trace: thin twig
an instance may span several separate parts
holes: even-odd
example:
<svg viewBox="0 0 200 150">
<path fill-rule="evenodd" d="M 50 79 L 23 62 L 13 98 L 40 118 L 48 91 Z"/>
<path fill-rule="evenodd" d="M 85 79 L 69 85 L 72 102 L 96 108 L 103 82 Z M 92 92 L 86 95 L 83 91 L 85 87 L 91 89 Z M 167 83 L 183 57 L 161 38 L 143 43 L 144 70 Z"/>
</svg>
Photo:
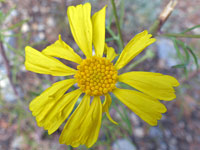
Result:
<svg viewBox="0 0 200 150">
<path fill-rule="evenodd" d="M 190 74 L 186 77 L 184 77 L 178 81 L 182 84 L 186 82 L 187 81 L 188 81 L 196 76 L 200 74 L 200 69 L 196 70 L 196 71 L 189 73 Z"/>
<path fill-rule="evenodd" d="M 175 33 L 163 33 L 165 34 L 161 34 L 161 36 L 173 37 L 177 37 L 188 38 L 200 38 L 200 35 L 187 34 Z"/>
<path fill-rule="evenodd" d="M 3 61 L 4 62 L 7 73 L 8 78 L 12 88 L 16 97 L 18 98 L 19 96 L 15 86 L 12 79 L 11 68 L 10 63 L 9 65 L 9 61 L 5 53 L 5 51 L 2 43 L 0 40 L 0 54 L 2 55 Z"/>
<path fill-rule="evenodd" d="M 178 0 L 170 0 L 170 1 L 161 13 L 159 17 L 153 24 L 150 28 L 149 31 L 151 34 L 155 36 L 159 31 L 160 33 L 161 28 L 167 20 L 173 11 L 178 2 Z"/>
</svg>

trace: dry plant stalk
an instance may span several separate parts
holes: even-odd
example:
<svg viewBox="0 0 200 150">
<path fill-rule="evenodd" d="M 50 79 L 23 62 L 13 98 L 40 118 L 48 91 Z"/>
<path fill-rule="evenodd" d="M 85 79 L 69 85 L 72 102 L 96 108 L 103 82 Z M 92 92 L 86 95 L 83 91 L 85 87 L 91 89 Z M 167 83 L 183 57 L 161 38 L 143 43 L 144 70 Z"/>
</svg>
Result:
<svg viewBox="0 0 200 150">
<path fill-rule="evenodd" d="M 173 11 L 178 2 L 178 0 L 171 0 L 164 9 L 161 13 L 159 17 L 160 24 L 160 28 L 163 24 L 164 22 L 165 24 L 165 22 L 171 14 Z"/>
<path fill-rule="evenodd" d="M 5 64 L 5 66 L 7 73 L 8 78 L 12 88 L 16 97 L 18 98 L 18 93 L 16 88 L 14 84 L 12 79 L 11 68 L 9 61 L 5 53 L 4 46 L 3 48 L 3 44 L 0 40 L 0 55 L 2 55 L 3 61 Z"/>
<path fill-rule="evenodd" d="M 160 30 L 163 25 L 167 20 L 175 8 L 176 4 L 177 6 L 178 0 L 170 0 L 170 1 L 164 9 L 160 14 L 159 18 L 156 20 L 150 28 L 149 31 L 151 34 L 155 36 L 159 31 L 160 33 Z"/>
</svg>

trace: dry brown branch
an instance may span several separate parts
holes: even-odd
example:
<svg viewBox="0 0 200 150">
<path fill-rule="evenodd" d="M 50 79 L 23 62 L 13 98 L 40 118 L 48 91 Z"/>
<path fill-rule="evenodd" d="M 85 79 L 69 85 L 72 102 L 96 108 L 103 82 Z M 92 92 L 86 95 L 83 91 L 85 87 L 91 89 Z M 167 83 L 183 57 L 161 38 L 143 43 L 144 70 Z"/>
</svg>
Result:
<svg viewBox="0 0 200 150">
<path fill-rule="evenodd" d="M 178 0 L 170 0 L 170 1 L 160 14 L 158 18 L 150 28 L 149 31 L 151 34 L 155 36 L 159 31 L 160 33 L 160 31 L 162 27 L 169 17 L 175 8 L 176 4 L 177 6 Z"/>
<path fill-rule="evenodd" d="M 12 79 L 11 68 L 9 61 L 5 53 L 5 51 L 2 43 L 0 40 L 0 53 L 3 59 L 3 63 L 4 62 L 7 73 L 8 78 L 12 88 L 16 97 L 18 98 L 18 96 L 19 96 L 15 86 Z"/>
<path fill-rule="evenodd" d="M 191 79 L 200 74 L 200 69 L 196 70 L 190 73 L 189 74 L 187 77 L 184 77 L 179 80 L 180 84 L 182 84 Z"/>
<path fill-rule="evenodd" d="M 162 12 L 159 17 L 160 23 L 160 29 L 162 27 L 163 23 L 167 22 L 166 21 L 169 17 L 173 11 L 178 2 L 178 0 L 171 0 Z"/>
</svg>

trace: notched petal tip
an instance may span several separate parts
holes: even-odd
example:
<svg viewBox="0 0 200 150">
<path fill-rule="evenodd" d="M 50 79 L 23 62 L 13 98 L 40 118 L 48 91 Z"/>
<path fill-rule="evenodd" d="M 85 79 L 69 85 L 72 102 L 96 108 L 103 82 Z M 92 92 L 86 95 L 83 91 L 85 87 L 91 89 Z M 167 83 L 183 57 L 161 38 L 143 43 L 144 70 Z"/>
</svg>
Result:
<svg viewBox="0 0 200 150">
<path fill-rule="evenodd" d="M 67 66 L 58 60 L 39 51 L 29 46 L 25 47 L 25 66 L 27 70 L 38 73 L 45 74 L 50 74 L 54 76 L 61 76 L 74 75 L 76 72 L 76 70 Z"/>
<path fill-rule="evenodd" d="M 91 4 L 87 2 L 88 3 L 82 4 L 81 4 L 74 6 L 69 6 L 67 9 L 67 13 L 72 10 L 75 9 L 86 7 L 90 7 L 91 9 Z"/>
<path fill-rule="evenodd" d="M 86 56 L 88 58 L 92 56 L 92 29 L 91 12 L 91 5 L 90 3 L 86 3 L 83 5 L 78 5 L 74 7 L 75 6 L 70 6 L 67 11 L 67 14 L 71 31 L 74 38 L 74 39 L 79 47 L 83 52 Z"/>
<path fill-rule="evenodd" d="M 148 30 L 145 29 L 145 30 L 140 33 L 137 34 L 142 34 L 147 35 L 148 34 Z"/>
<path fill-rule="evenodd" d="M 155 42 L 156 42 L 157 39 L 156 38 L 152 38 L 150 39 L 151 41 L 150 40 L 151 44 Z"/>
<path fill-rule="evenodd" d="M 175 93 L 174 86 L 176 86 L 179 84 L 177 80 L 173 77 L 168 75 L 165 75 L 157 73 L 149 72 L 136 71 L 132 72 L 128 72 L 121 75 L 120 75 L 118 79 L 119 81 L 129 85 L 138 90 L 146 94 L 159 99 L 160 100 L 164 100 L 168 101 L 172 100 L 177 97 L 176 96 Z"/>
<path fill-rule="evenodd" d="M 139 33 L 133 38 L 130 40 L 123 50 L 115 65 L 117 69 L 118 70 L 122 68 L 127 64 L 140 53 L 148 46 L 156 41 L 156 39 L 155 38 L 151 38 L 152 36 L 150 33 L 149 35 L 147 30 L 142 31 L 144 32 Z"/>
<path fill-rule="evenodd" d="M 29 50 L 29 49 L 33 47 L 27 46 L 25 48 L 25 51 Z"/>
<path fill-rule="evenodd" d="M 173 80 L 174 80 L 172 85 L 175 87 L 178 87 L 180 85 L 179 81 L 175 78 L 173 76 Z"/>
<path fill-rule="evenodd" d="M 91 5 L 88 1 L 87 3 L 83 4 L 83 6 L 87 6 L 91 7 Z"/>
</svg>

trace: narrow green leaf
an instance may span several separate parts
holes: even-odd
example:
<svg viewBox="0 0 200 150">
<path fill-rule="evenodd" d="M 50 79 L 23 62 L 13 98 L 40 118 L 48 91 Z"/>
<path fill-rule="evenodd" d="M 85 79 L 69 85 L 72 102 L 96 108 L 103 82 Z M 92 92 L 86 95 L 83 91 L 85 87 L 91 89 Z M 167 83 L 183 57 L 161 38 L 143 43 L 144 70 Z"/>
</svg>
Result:
<svg viewBox="0 0 200 150">
<path fill-rule="evenodd" d="M 190 58 L 190 57 L 189 53 L 185 47 L 182 47 L 185 53 L 186 57 L 186 64 L 189 64 Z"/>
<path fill-rule="evenodd" d="M 176 44 L 177 43 L 182 46 L 183 49 L 186 54 L 186 58 L 187 56 L 186 61 L 190 62 L 189 61 L 190 58 L 188 58 L 189 56 L 188 57 L 189 53 L 188 53 L 189 51 L 192 56 L 194 60 L 195 64 L 198 70 L 199 66 L 198 61 L 198 59 L 196 55 L 193 51 L 193 49 L 189 46 L 187 45 L 183 42 L 179 40 L 176 40 Z"/>
<path fill-rule="evenodd" d="M 194 61 L 196 65 L 197 70 L 199 67 L 198 60 L 196 54 L 194 53 L 192 48 L 191 47 L 187 45 L 188 46 L 186 46 L 189 51 L 193 57 Z"/>
<path fill-rule="evenodd" d="M 177 40 L 177 43 L 181 46 L 185 53 L 186 57 L 186 64 L 188 65 L 190 60 L 190 56 L 185 44 L 185 43 L 179 40 Z"/>
<path fill-rule="evenodd" d="M 0 9 L 0 26 L 2 25 L 4 18 L 4 16 L 3 11 L 2 13 Z"/>
<path fill-rule="evenodd" d="M 14 7 L 10 9 L 7 13 L 3 15 L 3 20 L 2 21 L 6 19 L 11 13 L 11 12 L 16 8 Z"/>
<path fill-rule="evenodd" d="M 12 51 L 16 54 L 17 54 L 24 57 L 24 52 L 21 50 L 19 50 L 14 48 L 8 43 L 3 39 L 2 38 L 3 43 Z"/>
<path fill-rule="evenodd" d="M 177 53 L 178 58 L 180 59 L 182 63 L 186 62 L 184 61 L 184 57 L 181 53 L 176 39 L 174 38 L 172 38 L 173 43 Z"/>
<path fill-rule="evenodd" d="M 106 26 L 106 29 L 110 35 L 111 35 L 113 39 L 118 40 L 118 37 L 112 30 L 109 26 Z"/>
<path fill-rule="evenodd" d="M 186 64 L 179 64 L 172 66 L 172 68 L 185 68 L 186 66 Z"/>
<path fill-rule="evenodd" d="M 29 45 L 29 46 L 34 47 L 38 46 L 39 45 L 45 45 L 49 42 L 43 40 L 41 41 L 30 44 Z"/>
<path fill-rule="evenodd" d="M 30 43 L 31 38 L 32 36 L 32 32 L 28 32 L 26 38 L 25 39 L 25 43 Z"/>
<path fill-rule="evenodd" d="M 11 26 L 4 30 L 1 31 L 4 31 L 12 30 L 22 25 L 29 20 L 23 20 Z"/>
<path fill-rule="evenodd" d="M 14 34 L 8 34 L 10 35 L 3 34 L 4 37 L 18 37 L 22 35 L 22 33 L 18 33 Z"/>
<path fill-rule="evenodd" d="M 200 28 L 200 25 L 196 25 L 196 26 L 189 28 L 182 32 L 181 33 L 183 34 L 193 30 L 197 28 Z"/>
<path fill-rule="evenodd" d="M 2 11 L 0 9 L 0 24 L 2 22 L 4 15 Z"/>
</svg>

